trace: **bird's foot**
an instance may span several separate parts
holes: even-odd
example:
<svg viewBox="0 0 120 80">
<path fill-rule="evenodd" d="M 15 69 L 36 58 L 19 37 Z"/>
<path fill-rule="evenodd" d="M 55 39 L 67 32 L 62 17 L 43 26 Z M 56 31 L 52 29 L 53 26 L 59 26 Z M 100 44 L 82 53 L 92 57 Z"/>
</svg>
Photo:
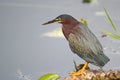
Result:
<svg viewBox="0 0 120 80">
<path fill-rule="evenodd" d="M 85 80 L 86 80 L 86 78 L 84 74 L 85 74 L 87 70 L 84 70 L 82 69 L 76 72 L 71 72 L 70 75 L 72 78 L 72 80 L 79 80 L 79 77 L 81 77 Z"/>
<path fill-rule="evenodd" d="M 88 67 L 88 62 L 86 62 L 83 66 L 82 64 L 83 67 L 77 71 L 75 71 L 70 73 L 71 76 L 77 76 L 81 75 L 85 72 L 87 71 Z"/>
<path fill-rule="evenodd" d="M 79 76 L 85 73 L 87 71 L 85 70 L 80 70 L 76 72 L 75 71 L 70 73 L 71 76 Z"/>
</svg>

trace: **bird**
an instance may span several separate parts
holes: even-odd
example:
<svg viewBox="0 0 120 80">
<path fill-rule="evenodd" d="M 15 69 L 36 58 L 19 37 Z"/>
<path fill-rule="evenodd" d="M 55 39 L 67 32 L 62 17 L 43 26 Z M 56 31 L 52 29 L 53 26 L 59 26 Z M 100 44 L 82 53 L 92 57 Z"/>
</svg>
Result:
<svg viewBox="0 0 120 80">
<path fill-rule="evenodd" d="M 109 57 L 106 56 L 103 51 L 103 48 L 100 42 L 97 38 L 89 28 L 90 27 L 86 27 L 88 26 L 84 24 L 77 20 L 73 17 L 71 15 L 65 14 L 61 14 L 63 15 L 60 15 L 52 20 L 47 22 L 41 25 L 45 25 L 58 22 L 58 23 L 62 24 L 62 31 L 66 39 L 67 40 L 70 47 L 71 51 L 77 55 L 84 60 L 85 60 L 84 66 L 83 66 L 81 70 L 73 74 L 74 75 L 79 75 L 83 74 L 86 69 L 86 66 L 87 68 L 89 63 L 90 63 L 94 65 L 100 67 L 98 68 L 102 69 L 102 67 L 110 61 Z"/>
</svg>

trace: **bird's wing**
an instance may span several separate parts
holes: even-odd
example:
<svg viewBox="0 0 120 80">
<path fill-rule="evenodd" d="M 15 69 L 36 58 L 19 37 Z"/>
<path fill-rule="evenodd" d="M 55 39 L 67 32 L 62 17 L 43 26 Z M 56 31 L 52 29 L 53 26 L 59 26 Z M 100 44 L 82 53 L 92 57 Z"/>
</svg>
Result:
<svg viewBox="0 0 120 80">
<path fill-rule="evenodd" d="M 109 58 L 105 55 L 104 55 L 102 46 L 101 45 L 99 41 L 96 37 L 89 29 L 89 28 L 82 24 L 80 24 L 80 25 L 74 28 L 69 35 L 69 38 L 68 39 L 71 50 L 86 61 L 87 61 L 100 67 L 104 66 L 109 60 Z"/>
<path fill-rule="evenodd" d="M 102 47 L 100 43 L 94 34 L 90 31 L 88 27 L 82 24 L 81 24 L 76 27 L 74 27 L 74 28 L 71 32 L 69 36 L 69 43 L 70 47 L 73 52 L 77 53 L 77 55 L 78 55 L 86 60 L 90 59 L 91 61 L 93 57 L 94 58 L 98 58 L 95 56 L 98 56 L 102 54 L 103 54 L 103 52 Z M 91 62 L 93 62 L 92 60 Z"/>
<path fill-rule="evenodd" d="M 79 26 L 75 28 L 74 29 L 72 33 L 74 34 L 72 35 L 75 35 L 79 42 L 77 43 L 80 44 L 80 47 L 85 49 L 85 51 L 89 51 L 94 53 L 94 54 L 98 55 L 104 52 L 102 52 L 103 50 L 103 49 L 99 41 L 96 37 L 90 30 L 88 27 L 82 24 L 79 24 Z"/>
<path fill-rule="evenodd" d="M 103 49 L 99 41 L 96 37 L 90 30 L 89 28 L 81 24 L 79 27 L 81 27 L 77 30 L 80 30 L 80 28 L 84 38 L 81 39 L 83 39 L 84 47 L 89 48 L 87 49 L 93 50 L 91 51 L 97 55 L 101 54 L 102 52 L 103 54 Z M 80 35 L 79 34 L 79 36 L 80 36 Z M 80 38 L 79 39 L 80 41 Z"/>
</svg>

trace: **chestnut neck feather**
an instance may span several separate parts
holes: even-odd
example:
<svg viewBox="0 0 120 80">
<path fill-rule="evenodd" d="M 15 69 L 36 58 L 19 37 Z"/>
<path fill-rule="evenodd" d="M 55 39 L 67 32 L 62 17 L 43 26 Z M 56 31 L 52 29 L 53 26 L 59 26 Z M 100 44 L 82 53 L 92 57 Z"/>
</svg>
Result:
<svg viewBox="0 0 120 80">
<path fill-rule="evenodd" d="M 73 28 L 78 27 L 76 26 L 80 23 L 76 20 L 70 19 L 66 20 L 68 19 L 64 20 L 63 19 L 62 26 L 63 24 L 62 29 L 63 33 L 66 39 L 68 40 L 68 37 L 71 32 L 72 32 Z"/>
</svg>

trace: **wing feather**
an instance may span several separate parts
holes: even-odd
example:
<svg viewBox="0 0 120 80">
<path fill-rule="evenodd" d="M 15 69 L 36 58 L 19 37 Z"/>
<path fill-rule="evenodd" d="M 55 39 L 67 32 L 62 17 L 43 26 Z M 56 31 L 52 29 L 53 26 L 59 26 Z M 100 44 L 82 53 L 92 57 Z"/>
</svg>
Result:
<svg viewBox="0 0 120 80">
<path fill-rule="evenodd" d="M 96 65 L 100 66 L 104 66 L 109 60 L 105 55 L 104 56 L 103 49 L 99 41 L 96 37 L 89 29 L 89 28 L 82 24 L 77 25 L 79 26 L 74 27 L 74 28 L 69 35 L 68 39 L 71 50 L 79 56 L 85 60 Z M 104 61 L 100 60 L 103 59 L 104 59 Z"/>
</svg>

